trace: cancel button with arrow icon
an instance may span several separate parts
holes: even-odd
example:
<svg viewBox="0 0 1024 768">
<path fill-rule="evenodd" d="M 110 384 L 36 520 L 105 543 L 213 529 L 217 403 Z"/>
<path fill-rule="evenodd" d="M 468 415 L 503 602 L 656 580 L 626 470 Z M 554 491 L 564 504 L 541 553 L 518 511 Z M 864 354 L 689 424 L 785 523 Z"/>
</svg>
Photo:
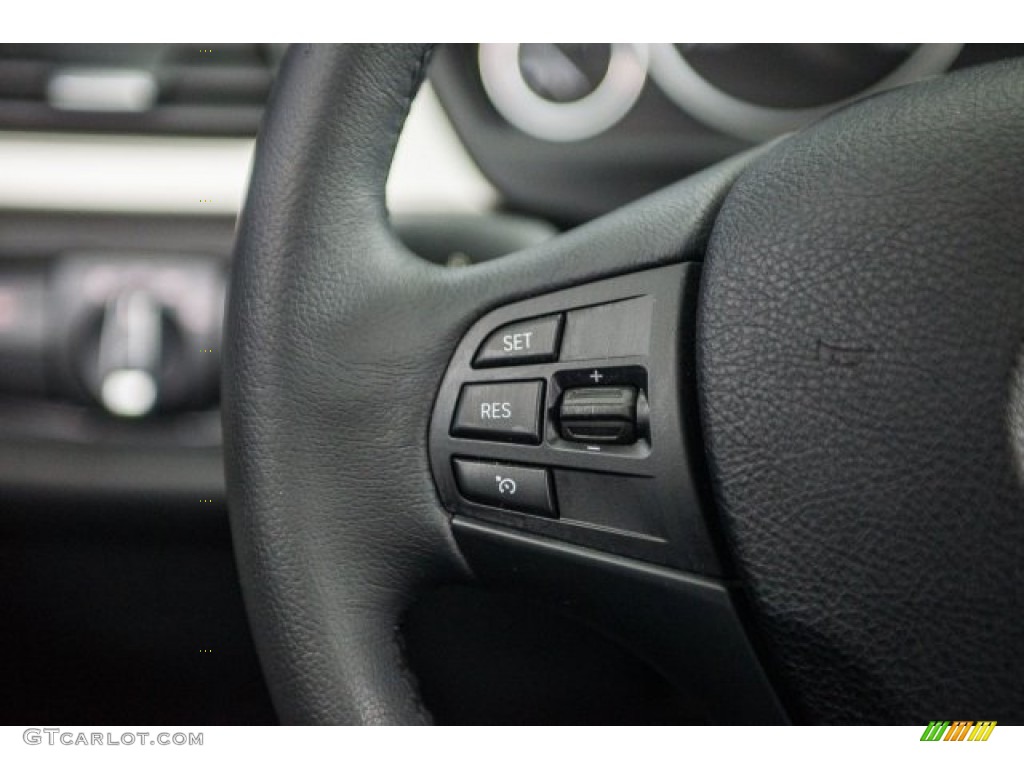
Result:
<svg viewBox="0 0 1024 768">
<path fill-rule="evenodd" d="M 469 500 L 489 506 L 553 517 L 557 517 L 555 501 L 548 470 L 543 468 L 515 465 L 500 464 L 456 458 L 453 462 L 457 482 L 461 494 Z"/>
</svg>

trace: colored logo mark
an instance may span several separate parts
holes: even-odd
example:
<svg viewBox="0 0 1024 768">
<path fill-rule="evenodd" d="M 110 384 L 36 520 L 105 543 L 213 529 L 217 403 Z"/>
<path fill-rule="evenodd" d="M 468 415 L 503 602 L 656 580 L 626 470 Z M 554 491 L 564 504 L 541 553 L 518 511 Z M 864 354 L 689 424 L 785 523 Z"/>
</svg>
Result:
<svg viewBox="0 0 1024 768">
<path fill-rule="evenodd" d="M 930 721 L 920 739 L 922 741 L 987 741 L 998 722 L 996 721 Z"/>
</svg>

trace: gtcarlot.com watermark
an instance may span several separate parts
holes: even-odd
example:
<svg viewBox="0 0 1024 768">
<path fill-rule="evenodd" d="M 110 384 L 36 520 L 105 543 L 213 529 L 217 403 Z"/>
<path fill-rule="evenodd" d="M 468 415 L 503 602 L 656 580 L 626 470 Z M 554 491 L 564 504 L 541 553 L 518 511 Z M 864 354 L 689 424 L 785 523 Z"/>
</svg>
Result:
<svg viewBox="0 0 1024 768">
<path fill-rule="evenodd" d="M 203 746 L 204 733 L 164 732 L 125 731 L 120 733 L 75 731 L 56 728 L 28 728 L 23 733 L 23 741 L 29 745 L 102 746 Z"/>
</svg>

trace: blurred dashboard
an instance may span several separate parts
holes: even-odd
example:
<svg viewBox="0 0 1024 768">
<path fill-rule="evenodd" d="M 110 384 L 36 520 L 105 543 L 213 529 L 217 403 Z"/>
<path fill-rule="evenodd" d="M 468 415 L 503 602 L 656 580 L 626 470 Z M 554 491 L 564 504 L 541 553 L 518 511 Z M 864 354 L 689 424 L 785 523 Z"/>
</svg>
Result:
<svg viewBox="0 0 1024 768">
<path fill-rule="evenodd" d="M 497 44 L 446 46 L 437 53 L 431 74 L 433 83 L 459 135 L 477 163 L 510 207 L 553 218 L 564 226 L 579 223 L 697 171 L 743 149 L 806 125 L 852 100 L 949 71 L 1024 53 L 1022 45 L 904 44 L 851 45 L 699 44 L 615 44 Z"/>
<path fill-rule="evenodd" d="M 220 330 L 235 219 L 245 193 L 253 144 L 285 45 L 194 44 L 74 45 L 0 45 L 0 488 L 24 487 L 49 493 L 128 492 L 222 499 L 218 397 Z M 959 68 L 1024 53 L 1024 46 L 940 44 L 833 45 L 621 44 L 449 44 L 436 50 L 428 82 L 414 103 L 388 183 L 388 201 L 397 229 L 411 249 L 438 263 L 455 266 L 499 256 L 534 243 L 690 174 L 745 148 L 810 122 L 852 99 Z"/>
</svg>

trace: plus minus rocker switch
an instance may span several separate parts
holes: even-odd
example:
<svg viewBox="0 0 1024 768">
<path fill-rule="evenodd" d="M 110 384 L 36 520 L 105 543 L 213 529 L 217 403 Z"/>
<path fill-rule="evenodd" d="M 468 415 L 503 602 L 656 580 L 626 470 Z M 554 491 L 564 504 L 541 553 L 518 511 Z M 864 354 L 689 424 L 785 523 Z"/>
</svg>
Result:
<svg viewBox="0 0 1024 768">
<path fill-rule="evenodd" d="M 632 386 L 600 386 L 568 389 L 563 394 L 559 411 L 559 422 L 561 435 L 565 440 L 595 444 L 631 444 L 637 441 L 637 389 Z"/>
</svg>

